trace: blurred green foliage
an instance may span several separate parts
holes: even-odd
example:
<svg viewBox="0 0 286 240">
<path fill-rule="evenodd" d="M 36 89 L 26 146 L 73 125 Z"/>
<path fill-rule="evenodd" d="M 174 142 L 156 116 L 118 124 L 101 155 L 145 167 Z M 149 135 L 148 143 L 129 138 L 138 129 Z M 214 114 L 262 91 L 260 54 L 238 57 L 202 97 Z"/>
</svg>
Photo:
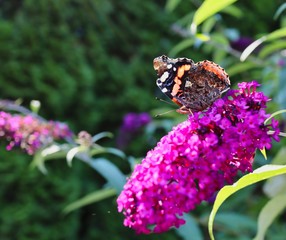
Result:
<svg viewBox="0 0 286 240">
<path fill-rule="evenodd" d="M 66 121 L 77 131 L 84 129 L 94 133 L 102 130 L 115 131 L 119 126 L 124 113 L 132 111 L 138 112 L 150 110 L 154 105 L 155 77 L 152 66 L 152 61 L 154 57 L 167 51 L 172 45 L 172 34 L 169 30 L 169 26 L 174 18 L 164 12 L 165 1 L 144 1 L 88 0 L 84 1 L 68 0 L 59 1 L 55 0 L 37 1 L 26 0 L 22 1 L 0 1 L 0 98 L 13 100 L 22 99 L 24 105 L 29 106 L 30 99 L 40 100 L 43 106 L 39 113 L 47 118 Z M 114 199 L 110 199 L 64 216 L 60 214 L 64 207 L 84 195 L 100 188 L 105 181 L 94 170 L 73 163 L 73 169 L 67 168 L 65 160 L 48 163 L 49 174 L 45 176 L 36 171 L 29 170 L 30 158 L 18 153 L 7 152 L 2 148 L 1 153 L 0 175 L 2 183 L 0 190 L 1 219 L 0 240 L 21 239 L 120 239 L 124 236 L 130 239 L 146 239 L 138 236 L 132 231 L 123 227 L 123 216 L 118 213 Z M 175 234 L 165 234 L 167 239 Z M 163 236 L 158 236 L 152 239 L 159 239 Z"/>
<path fill-rule="evenodd" d="M 164 0 L 157 3 L 150 1 L 144 2 L 127 1 L 121 2 L 113 0 L 81 1 L 64 0 L 36 1 L 26 0 L 21 2 L 1 1 L 0 40 L 1 71 L 0 80 L 1 86 L 0 94 L 1 98 L 17 99 L 22 98 L 27 105 L 31 99 L 41 100 L 43 108 L 42 115 L 75 123 L 75 128 L 96 132 L 100 129 L 114 130 L 119 124 L 119 120 L 124 112 L 131 111 L 145 111 L 151 107 L 155 87 L 152 65 L 153 58 L 171 47 L 169 25 L 172 20 L 163 12 Z"/>
<path fill-rule="evenodd" d="M 263 90 L 274 97 L 273 110 L 285 106 L 285 95 L 280 86 L 286 86 L 285 71 L 277 63 L 277 56 L 270 56 L 258 63 L 259 57 L 255 51 L 255 60 L 251 59 L 245 63 L 240 63 L 239 59 L 226 51 L 235 37 L 245 36 L 255 39 L 286 25 L 285 15 L 276 20 L 273 19 L 275 12 L 283 1 L 237 1 L 234 8 L 229 8 L 207 20 L 202 27 L 202 33 L 210 35 L 212 41 L 208 42 L 189 40 L 186 35 L 193 16 L 202 1 L 166 1 L 178 3 L 177 7 L 164 9 L 166 0 L 154 1 L 80 0 L 9 1 L 0 1 L 0 98 L 21 99 L 27 107 L 31 99 L 41 100 L 42 106 L 40 114 L 47 118 L 67 121 L 77 131 L 84 129 L 93 133 L 100 131 L 116 131 L 120 124 L 122 116 L 128 112 L 152 111 L 156 106 L 166 105 L 154 102 L 154 96 L 161 96 L 155 84 L 156 77 L 152 65 L 153 58 L 161 54 L 174 53 L 172 57 L 184 55 L 198 61 L 205 59 L 213 60 L 232 71 L 232 81 L 248 81 L 257 79 L 267 84 Z M 110 199 L 81 209 L 66 216 L 60 215 L 63 208 L 80 197 L 102 187 L 104 180 L 93 170 L 79 163 L 74 163 L 72 169 L 67 168 L 65 161 L 48 162 L 49 175 L 45 176 L 38 172 L 29 170 L 30 159 L 18 153 L 7 152 L 2 148 L 1 153 L 0 175 L 2 182 L 0 189 L 1 216 L 0 221 L 0 239 L 40 239 L 130 239 L 181 239 L 172 231 L 161 235 L 139 236 L 129 229 L 123 227 L 123 216 L 117 212 L 115 199 Z M 246 203 L 253 209 L 262 205 L 266 200 L 257 196 Z M 139 152 L 146 148 L 142 140 L 133 143 L 131 147 Z M 204 206 L 194 212 L 198 216 L 210 211 Z M 178 51 L 173 47 L 183 42 L 185 47 Z M 221 233 L 221 239 L 229 239 L 228 234 Z M 242 205 L 236 197 L 235 202 L 237 208 Z M 206 226 L 203 216 L 199 221 Z M 152 124 L 162 125 L 158 120 Z M 247 199 L 248 194 L 240 195 Z"/>
</svg>

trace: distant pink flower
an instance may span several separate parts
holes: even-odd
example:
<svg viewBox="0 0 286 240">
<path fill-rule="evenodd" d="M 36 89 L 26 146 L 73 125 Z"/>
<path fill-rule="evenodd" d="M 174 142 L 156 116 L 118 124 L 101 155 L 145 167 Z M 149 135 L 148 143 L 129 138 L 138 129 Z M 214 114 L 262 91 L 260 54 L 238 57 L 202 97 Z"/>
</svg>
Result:
<svg viewBox="0 0 286 240">
<path fill-rule="evenodd" d="M 16 147 L 18 147 L 24 150 L 31 155 L 35 153 L 38 149 L 52 142 L 52 141 L 61 139 L 72 136 L 72 133 L 68 127 L 68 126 L 62 123 L 58 122 L 51 121 L 47 122 L 40 121 L 39 119 L 29 116 L 14 115 L 1 111 L 0 114 L 0 139 L 4 139 L 9 142 L 5 149 L 10 150 Z"/>
<path fill-rule="evenodd" d="M 269 99 L 261 92 L 257 92 L 256 87 L 260 85 L 254 81 L 249 83 L 240 83 L 237 90 L 230 90 L 223 99 L 218 99 L 207 111 L 190 115 L 188 120 L 176 126 L 168 135 L 164 136 L 153 150 L 149 151 L 141 164 L 137 165 L 117 200 L 119 212 L 123 211 L 125 216 L 124 225 L 134 229 L 139 233 L 151 233 L 150 227 L 154 227 L 154 232 L 163 232 L 174 226 L 178 227 L 186 222 L 182 218 L 183 213 L 189 212 L 203 201 L 207 201 L 213 198 L 218 190 L 222 188 L 226 183 L 232 183 L 239 172 L 251 172 L 256 149 L 271 148 L 272 139 L 279 140 L 278 122 L 273 119 L 271 124 L 264 126 L 264 122 L 270 115 L 265 113 L 266 103 Z M 268 130 L 275 130 L 273 135 L 268 134 Z"/>
</svg>

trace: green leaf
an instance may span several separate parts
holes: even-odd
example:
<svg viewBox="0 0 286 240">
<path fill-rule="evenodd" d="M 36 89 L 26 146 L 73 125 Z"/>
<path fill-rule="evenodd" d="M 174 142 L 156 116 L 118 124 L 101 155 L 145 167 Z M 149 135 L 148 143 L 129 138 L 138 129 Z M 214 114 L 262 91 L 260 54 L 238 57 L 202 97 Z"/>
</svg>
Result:
<svg viewBox="0 0 286 240">
<path fill-rule="evenodd" d="M 238 0 L 219 0 L 221 1 L 215 0 L 205 0 L 200 7 L 195 13 L 192 25 L 198 26 L 199 25 L 205 20 L 223 9 L 228 6 L 232 4 Z"/>
<path fill-rule="evenodd" d="M 249 45 L 242 53 L 240 59 L 241 61 L 245 61 L 246 58 L 261 44 L 266 41 L 274 40 L 278 38 L 281 38 L 286 36 L 286 28 L 281 28 L 258 39 Z"/>
<path fill-rule="evenodd" d="M 230 67 L 229 67 L 227 71 L 230 76 L 233 76 L 240 73 L 245 72 L 249 70 L 257 67 L 257 64 L 252 62 L 243 62 L 241 63 L 237 63 Z"/>
<path fill-rule="evenodd" d="M 171 12 L 178 6 L 181 1 L 182 0 L 168 0 L 165 7 L 166 11 Z"/>
<path fill-rule="evenodd" d="M 99 133 L 95 135 L 92 137 L 92 141 L 93 143 L 98 141 L 99 139 L 107 137 L 110 138 L 114 137 L 113 136 L 113 134 L 109 132 L 103 132 Z"/>
<path fill-rule="evenodd" d="M 196 38 L 203 42 L 209 41 L 210 39 L 210 37 L 209 36 L 205 34 L 197 33 L 195 36 Z"/>
<path fill-rule="evenodd" d="M 189 47 L 190 47 L 195 43 L 195 39 L 193 38 L 190 38 L 186 39 L 182 41 L 178 44 L 174 46 L 171 50 L 168 55 L 172 57 L 176 56 L 178 53 L 184 50 Z"/>
<path fill-rule="evenodd" d="M 267 230 L 277 216 L 283 212 L 286 206 L 286 194 L 282 194 L 284 195 L 279 195 L 270 200 L 263 208 L 259 215 L 258 220 L 258 229 L 257 234 L 253 240 L 264 240 L 265 234 Z"/>
<path fill-rule="evenodd" d="M 37 167 L 43 174 L 47 174 L 47 170 L 44 163 L 48 160 L 58 159 L 65 158 L 66 154 L 66 150 L 68 147 L 69 146 L 65 144 L 61 145 L 54 144 L 47 147 L 36 152 L 33 159 L 31 163 L 31 167 Z"/>
<path fill-rule="evenodd" d="M 267 160 L 267 156 L 265 147 L 262 149 L 260 149 L 261 154 L 263 155 L 266 160 Z"/>
<path fill-rule="evenodd" d="M 114 148 L 107 148 L 100 147 L 92 149 L 91 149 L 89 153 L 92 156 L 99 154 L 106 153 L 112 154 L 122 158 L 125 158 L 126 157 L 125 153 L 118 149 Z"/>
<path fill-rule="evenodd" d="M 285 28 L 281 28 L 267 35 L 266 36 L 266 40 L 268 41 L 273 40 L 284 37 L 286 36 L 286 26 Z"/>
<path fill-rule="evenodd" d="M 286 3 L 282 4 L 277 10 L 276 13 L 275 13 L 273 18 L 275 19 L 273 20 L 277 20 L 278 18 L 281 14 L 286 8 Z"/>
<path fill-rule="evenodd" d="M 277 111 L 271 114 L 269 118 L 268 118 L 264 121 L 264 125 L 266 125 L 269 120 L 270 120 L 277 115 L 284 113 L 286 113 L 286 109 L 282 109 L 282 110 Z"/>
<path fill-rule="evenodd" d="M 250 185 L 269 178 L 286 173 L 286 166 L 280 165 L 264 165 L 251 173 L 244 176 L 235 183 L 232 185 L 226 186 L 221 189 L 217 195 L 212 211 L 209 218 L 209 222 L 208 225 L 210 238 L 213 240 L 215 239 L 213 233 L 213 224 L 216 213 L 221 205 L 227 198 L 239 190 L 246 187 Z"/>
<path fill-rule="evenodd" d="M 69 166 L 71 167 L 72 165 L 72 161 L 76 154 L 77 154 L 81 152 L 85 152 L 89 149 L 87 147 L 83 146 L 76 146 L 78 147 L 71 148 L 67 153 L 66 157 L 68 165 Z"/>
<path fill-rule="evenodd" d="M 63 213 L 66 214 L 77 209 L 90 204 L 100 201 L 112 196 L 116 195 L 116 190 L 114 189 L 101 189 L 103 190 L 99 190 L 87 195 L 84 197 L 68 205 L 63 209 Z"/>
<path fill-rule="evenodd" d="M 286 48 L 286 42 L 283 40 L 279 41 L 275 41 L 272 43 L 268 44 L 261 49 L 259 53 L 259 58 L 264 58 L 273 53 L 279 50 L 284 49 Z"/>
<path fill-rule="evenodd" d="M 197 221 L 189 214 L 184 214 L 183 217 L 183 219 L 187 222 L 179 228 L 178 229 L 176 228 L 175 230 L 180 237 L 185 240 L 189 240 L 191 235 L 192 237 L 192 239 L 198 240 L 202 240 L 204 239 L 203 236 L 201 229 L 200 229 Z"/>
<path fill-rule="evenodd" d="M 126 181 L 126 178 L 124 174 L 118 169 L 116 165 L 115 165 L 111 162 L 103 158 L 100 158 L 96 159 L 91 160 L 93 161 L 88 162 L 92 168 L 99 172 L 107 181 L 112 188 L 115 188 L 118 193 L 120 193 L 121 192 Z"/>
</svg>

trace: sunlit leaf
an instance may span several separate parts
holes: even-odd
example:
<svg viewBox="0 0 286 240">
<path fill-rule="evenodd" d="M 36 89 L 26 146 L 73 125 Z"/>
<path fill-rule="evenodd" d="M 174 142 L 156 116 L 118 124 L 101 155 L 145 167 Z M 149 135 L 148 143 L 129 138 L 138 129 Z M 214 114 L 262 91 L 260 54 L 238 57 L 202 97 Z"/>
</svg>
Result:
<svg viewBox="0 0 286 240">
<path fill-rule="evenodd" d="M 285 37 L 286 35 L 286 28 L 281 28 L 258 39 L 249 45 L 242 53 L 240 59 L 241 61 L 245 61 L 246 58 L 261 44 L 266 41 L 274 40 L 278 38 Z"/>
<path fill-rule="evenodd" d="M 266 160 L 267 160 L 267 156 L 265 147 L 262 149 L 260 149 L 261 154 L 263 155 Z"/>
<path fill-rule="evenodd" d="M 72 161 L 76 154 L 80 153 L 81 152 L 87 151 L 88 148 L 84 146 L 78 146 L 76 147 L 75 147 L 69 150 L 67 153 L 66 157 L 68 165 L 70 166 L 72 165 Z"/>
<path fill-rule="evenodd" d="M 230 196 L 239 190 L 243 188 L 258 182 L 278 175 L 285 174 L 286 172 L 286 166 L 280 165 L 265 165 L 246 175 L 241 178 L 235 183 L 232 185 L 226 186 L 221 189 L 217 195 L 211 214 L 210 214 L 208 226 L 209 230 L 209 234 L 211 239 L 215 239 L 213 233 L 213 224 L 216 213 L 224 201 Z"/>
<path fill-rule="evenodd" d="M 199 33 L 195 35 L 197 39 L 199 39 L 201 41 L 205 42 L 210 40 L 210 37 L 208 35 L 204 34 L 201 34 Z"/>
<path fill-rule="evenodd" d="M 263 37 L 251 43 L 242 53 L 240 59 L 240 61 L 245 61 L 246 58 L 261 44 L 267 39 L 266 36 L 263 36 Z"/>
<path fill-rule="evenodd" d="M 286 36 L 286 26 L 285 28 L 281 28 L 277 30 L 272 32 L 273 33 L 269 33 L 268 35 L 266 35 L 267 40 L 273 40 L 284 37 Z"/>
<path fill-rule="evenodd" d="M 103 190 L 99 190 L 87 195 L 84 197 L 68 205 L 63 209 L 63 213 L 66 214 L 77 209 L 93 203 L 100 201 L 113 196 L 116 195 L 116 190 L 114 189 L 101 189 Z"/>
<path fill-rule="evenodd" d="M 181 228 L 176 228 L 175 230 L 180 237 L 184 240 L 189 240 L 191 235 L 193 240 L 202 240 L 204 239 L 203 236 L 201 229 L 200 229 L 197 221 L 189 214 L 184 214 L 183 219 L 187 222 L 183 225 L 179 227 Z"/>
<path fill-rule="evenodd" d="M 126 178 L 124 174 L 120 171 L 118 167 L 111 162 L 103 158 L 96 158 L 98 159 L 93 159 L 93 160 L 89 162 L 90 166 L 103 176 L 107 181 L 109 185 L 113 188 L 115 188 L 118 193 L 121 192 L 126 181 Z"/>
<path fill-rule="evenodd" d="M 220 11 L 226 7 L 232 4 L 238 0 L 219 0 L 221 1 L 213 0 L 205 0 L 200 7 L 195 13 L 192 25 L 196 25 L 197 26 L 201 24 L 206 19 Z"/>
<path fill-rule="evenodd" d="M 258 229 L 257 234 L 253 240 L 264 240 L 265 234 L 267 230 L 277 216 L 283 212 L 286 206 L 286 194 L 282 194 L 284 195 L 279 195 L 270 200 L 263 208 L 259 215 L 258 220 Z"/>
<path fill-rule="evenodd" d="M 277 115 L 284 113 L 286 113 L 286 109 L 282 109 L 282 110 L 277 111 L 271 114 L 269 118 L 268 118 L 264 121 L 264 125 L 266 125 L 268 121 L 269 121 L 274 117 Z"/>
</svg>

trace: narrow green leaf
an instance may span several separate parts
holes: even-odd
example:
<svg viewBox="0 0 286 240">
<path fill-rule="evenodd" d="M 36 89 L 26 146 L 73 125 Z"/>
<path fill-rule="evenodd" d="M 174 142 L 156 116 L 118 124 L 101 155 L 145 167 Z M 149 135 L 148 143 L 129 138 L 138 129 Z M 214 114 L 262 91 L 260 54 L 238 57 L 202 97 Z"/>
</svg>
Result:
<svg viewBox="0 0 286 240">
<path fill-rule="evenodd" d="M 201 24 L 206 19 L 220 11 L 226 7 L 232 4 L 238 0 L 219 0 L 221 1 L 213 0 L 205 0 L 200 7 L 196 12 L 194 16 L 193 22 L 192 24 L 197 26 Z"/>
<path fill-rule="evenodd" d="M 266 160 L 267 160 L 267 156 L 265 147 L 262 149 L 260 149 L 261 154 L 263 155 Z"/>
<path fill-rule="evenodd" d="M 227 69 L 228 74 L 231 76 L 233 76 L 240 73 L 245 72 L 249 70 L 257 67 L 257 64 L 252 62 L 244 62 L 240 63 L 237 63 Z"/>
<path fill-rule="evenodd" d="M 38 151 L 34 156 L 30 166 L 33 168 L 33 167 L 37 167 L 39 170 L 41 172 L 46 175 L 48 172 L 44 164 L 44 160 L 43 156 L 42 156 L 40 151 Z"/>
<path fill-rule="evenodd" d="M 70 166 L 71 168 L 72 164 L 72 161 L 76 154 L 81 153 L 79 152 L 84 152 L 88 150 L 88 148 L 84 146 L 78 146 L 76 147 L 75 147 L 69 150 L 66 156 L 67 162 L 69 167 Z"/>
<path fill-rule="evenodd" d="M 282 194 L 284 195 L 279 195 L 270 200 L 263 208 L 259 215 L 258 220 L 258 229 L 257 234 L 253 240 L 264 240 L 265 234 L 267 230 L 277 216 L 283 212 L 286 206 L 286 194 Z"/>
<path fill-rule="evenodd" d="M 275 13 L 273 18 L 275 19 L 273 20 L 277 20 L 278 18 L 281 14 L 286 8 L 286 3 L 282 4 L 277 10 L 276 13 Z"/>
<path fill-rule="evenodd" d="M 183 219 L 187 222 L 179 228 L 176 228 L 175 230 L 180 237 L 182 237 L 183 240 L 189 240 L 191 235 L 193 240 L 202 240 L 204 239 L 203 236 L 201 229 L 200 229 L 197 221 L 189 214 L 184 214 Z"/>
<path fill-rule="evenodd" d="M 168 55 L 172 57 L 177 55 L 180 52 L 184 50 L 189 47 L 190 47 L 195 43 L 195 39 L 193 38 L 190 38 L 186 39 L 182 41 L 178 44 L 174 46 L 171 50 Z"/>
<path fill-rule="evenodd" d="M 181 1 L 182 0 L 168 0 L 165 7 L 166 11 L 171 12 L 178 6 Z"/>
<path fill-rule="evenodd" d="M 266 36 L 267 40 L 270 41 L 268 40 L 273 40 L 284 37 L 286 36 L 286 26 L 285 28 L 281 28 L 277 30 L 276 30 L 271 33 L 267 35 Z"/>
<path fill-rule="evenodd" d="M 109 137 L 107 138 L 112 138 L 113 136 L 113 134 L 109 132 L 103 132 L 99 133 L 95 135 L 92 137 L 92 141 L 93 143 L 96 142 L 102 138 Z"/>
<path fill-rule="evenodd" d="M 100 148 L 95 148 L 90 150 L 89 154 L 92 156 L 99 154 L 107 153 L 115 155 L 119 157 L 124 158 L 126 157 L 125 153 L 118 149 L 114 148 L 108 148 L 98 147 Z"/>
<path fill-rule="evenodd" d="M 99 172 L 107 181 L 112 188 L 115 188 L 118 193 L 121 192 L 126 181 L 126 178 L 124 174 L 111 162 L 103 158 L 99 158 L 95 159 L 91 160 L 93 161 L 88 162 L 92 168 Z"/>
<path fill-rule="evenodd" d="M 246 58 L 261 44 L 266 41 L 274 40 L 278 38 L 281 38 L 286 36 L 286 28 L 281 28 L 258 39 L 249 45 L 242 53 L 240 59 L 240 61 L 245 61 Z"/>
<path fill-rule="evenodd" d="M 286 42 L 283 40 L 279 40 L 281 41 L 275 41 L 272 43 L 270 43 L 264 46 L 263 47 L 259 52 L 259 58 L 264 58 L 275 52 L 279 50 L 284 49 L 286 48 Z"/>
<path fill-rule="evenodd" d="M 194 36 L 196 36 L 196 38 L 203 42 L 206 42 L 210 40 L 210 36 L 209 36 L 205 34 L 198 33 Z"/>
<path fill-rule="evenodd" d="M 248 56 L 261 44 L 265 41 L 266 41 L 267 37 L 265 36 L 264 36 L 259 39 L 258 39 L 250 44 L 242 53 L 240 57 L 240 61 L 245 61 Z"/>
<path fill-rule="evenodd" d="M 251 173 L 246 175 L 241 178 L 235 183 L 232 185 L 226 186 L 221 189 L 217 195 L 212 211 L 209 218 L 209 222 L 208 225 L 210 238 L 213 240 L 215 239 L 213 233 L 213 224 L 216 213 L 224 201 L 230 196 L 239 190 L 250 185 L 269 178 L 286 173 L 286 166 L 282 165 L 264 165 Z"/>
<path fill-rule="evenodd" d="M 65 150 L 67 146 L 65 144 L 61 145 L 53 144 L 55 145 L 51 145 L 43 149 L 37 151 L 31 163 L 31 166 L 32 168 L 37 167 L 43 174 L 47 174 L 48 172 L 45 166 L 45 161 L 49 160 L 65 158 L 66 154 L 66 150 L 65 152 L 64 148 Z"/>
<path fill-rule="evenodd" d="M 286 113 L 286 109 L 282 109 L 282 110 L 277 111 L 271 114 L 271 116 L 264 121 L 264 125 L 266 125 L 269 120 L 270 120 L 277 115 L 284 113 Z"/>
<path fill-rule="evenodd" d="M 90 204 L 100 201 L 112 196 L 116 195 L 116 190 L 114 189 L 101 189 L 103 190 L 99 190 L 87 195 L 84 197 L 68 205 L 63 209 L 63 213 L 66 214 L 77 209 Z"/>
</svg>

